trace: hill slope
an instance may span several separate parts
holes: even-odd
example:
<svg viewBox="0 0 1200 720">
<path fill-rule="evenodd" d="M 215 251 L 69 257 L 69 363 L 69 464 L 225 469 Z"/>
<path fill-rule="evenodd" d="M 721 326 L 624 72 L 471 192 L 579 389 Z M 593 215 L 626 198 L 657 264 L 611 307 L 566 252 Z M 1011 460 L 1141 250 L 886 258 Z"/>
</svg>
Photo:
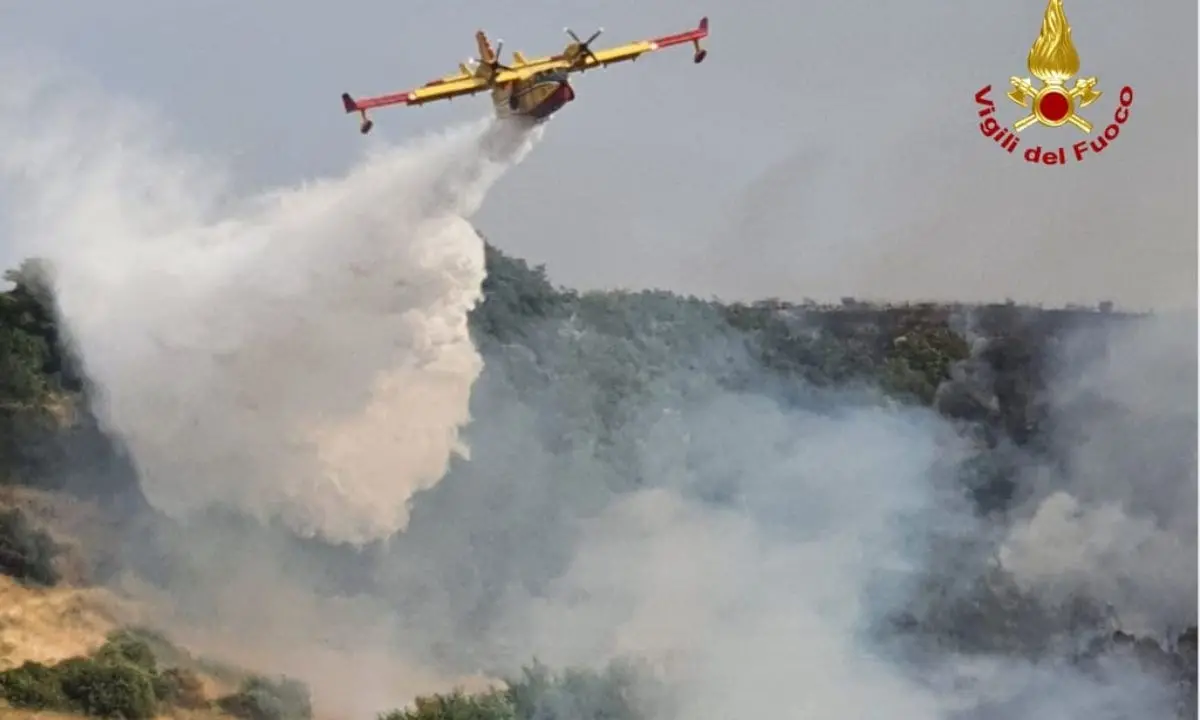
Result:
<svg viewBox="0 0 1200 720">
<path fill-rule="evenodd" d="M 472 395 L 471 458 L 456 458 L 442 483 L 413 497 L 410 526 L 390 541 L 356 549 L 264 526 L 230 509 L 182 525 L 149 508 L 116 441 L 100 430 L 74 360 L 64 352 L 33 265 L 0 300 L 0 452 L 9 481 L 48 490 L 61 510 L 31 514 L 64 535 L 92 529 L 61 573 L 77 585 L 137 576 L 170 599 L 178 622 L 232 630 L 313 685 L 316 698 L 360 716 L 405 700 L 397 669 L 413 661 L 453 678 L 472 673 L 511 676 L 534 654 L 560 665 L 601 665 L 629 655 L 650 659 L 665 673 L 675 711 L 688 716 L 725 702 L 750 703 L 789 685 L 734 659 L 742 651 L 780 669 L 810 660 L 795 654 L 811 646 L 820 666 L 843 666 L 861 687 L 903 687 L 904 703 L 946 702 L 944 693 L 909 686 L 908 671 L 948 666 L 993 691 L 959 700 L 984 712 L 1034 712 L 1029 697 L 1048 697 L 1026 664 L 1053 661 L 1072 714 L 1101 702 L 1138 711 L 1195 702 L 1195 593 L 1195 527 L 1178 508 L 1195 508 L 1195 431 L 1194 396 L 1194 323 L 1090 309 L 923 305 L 880 307 L 848 300 L 835 307 L 767 302 L 737 306 L 658 292 L 581 294 L 552 286 L 543 272 L 488 247 L 484 300 L 471 315 L 471 328 L 486 365 Z M 622 681 L 563 679 L 566 696 L 598 712 Z M 864 631 L 897 659 L 898 674 L 859 665 L 862 651 L 846 640 Z M 369 656 L 385 667 L 397 652 L 404 660 L 386 672 L 335 664 Z M 82 497 L 96 500 L 103 522 L 71 520 Z M 537 707 L 494 696 L 485 717 Z M 900 517 L 922 533 L 885 534 Z M 341 661 L 305 664 L 318 651 Z M 842 688 L 837 673 L 816 685 Z M 796 588 L 791 577 L 821 578 Z"/>
</svg>

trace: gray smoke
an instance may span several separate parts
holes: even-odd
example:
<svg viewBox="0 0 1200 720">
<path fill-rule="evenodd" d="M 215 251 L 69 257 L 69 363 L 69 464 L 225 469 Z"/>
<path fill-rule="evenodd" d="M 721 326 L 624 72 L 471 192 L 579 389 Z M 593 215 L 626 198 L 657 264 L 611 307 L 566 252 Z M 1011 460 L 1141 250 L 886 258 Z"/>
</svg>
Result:
<svg viewBox="0 0 1200 720">
<path fill-rule="evenodd" d="M 171 558 L 191 574 L 167 584 L 176 604 L 207 608 L 205 635 L 234 637 L 222 650 L 310 680 L 323 706 L 369 713 L 436 687 L 443 671 L 509 673 L 535 656 L 554 664 L 598 665 L 628 655 L 650 660 L 668 680 L 677 717 L 1056 719 L 1164 718 L 1169 696 L 1159 677 L 1117 660 L 1090 674 L 1073 666 L 1067 654 L 963 650 L 954 636 L 1009 633 L 1005 607 L 974 622 L 946 620 L 945 634 L 914 646 L 891 639 L 883 628 L 922 599 L 933 608 L 975 602 L 974 583 L 998 573 L 1047 606 L 1084 593 L 1147 628 L 1195 621 L 1195 484 L 1194 336 L 1145 321 L 1114 338 L 1096 362 L 1068 363 L 1051 387 L 1054 445 L 1067 462 L 1030 465 L 1017 474 L 1020 502 L 1011 516 L 979 518 L 957 485 L 962 463 L 984 451 L 961 427 L 930 411 L 898 406 L 872 388 L 833 393 L 770 374 L 710 305 L 650 294 L 573 297 L 561 314 L 531 325 L 519 343 L 490 345 L 482 370 L 464 324 L 482 279 L 479 241 L 460 219 L 515 156 L 510 146 L 480 152 L 482 124 L 413 149 L 381 151 L 343 179 L 225 204 L 210 177 L 127 131 L 125 118 L 97 112 L 81 122 L 51 110 L 36 129 L 6 110 L 2 168 L 21 180 L 12 218 L 24 247 L 54 259 L 64 316 L 105 399 L 105 413 L 139 462 L 146 494 L 161 508 L 183 510 L 216 501 L 348 540 L 396 534 L 372 553 L 322 557 L 295 544 L 195 518 Z M 470 458 L 451 453 L 467 416 Z M 791 331 L 800 338 L 820 333 L 799 316 Z"/>
<path fill-rule="evenodd" d="M 1196 622 L 1197 575 L 1196 327 L 1195 314 L 1177 313 L 1144 318 L 1100 341 L 1103 353 L 1077 364 L 1052 386 L 1051 402 L 1065 448 L 1065 469 L 1036 467 L 1025 481 L 1030 495 L 1019 512 L 1000 551 L 1000 560 L 1019 582 L 1056 605 L 1077 594 L 1110 604 L 1126 631 L 1159 635 Z M 1088 348 L 1098 347 L 1095 332 L 1078 334 L 1073 341 Z M 1064 355 L 1079 355 L 1067 346 Z"/>
<path fill-rule="evenodd" d="M 598 665 L 628 656 L 652 660 L 676 690 L 676 717 L 700 718 L 760 714 L 792 718 L 1095 718 L 1169 718 L 1173 696 L 1161 677 L 1128 661 L 1107 661 L 1094 673 L 1076 668 L 1070 653 L 1090 639 L 1053 614 L 1075 595 L 1153 613 L 1159 633 L 1194 621 L 1194 536 L 1186 528 L 1187 497 L 1195 495 L 1194 429 L 1194 378 L 1162 369 L 1188 366 L 1187 335 L 1156 334 L 1152 317 L 1111 338 L 1107 355 L 1068 367 L 1050 388 L 1060 427 L 1053 437 L 1077 458 L 1056 473 L 1035 465 L 1018 477 L 1025 500 L 1010 518 L 979 518 L 961 492 L 959 469 L 981 449 L 954 424 L 927 411 L 894 407 L 872 393 L 810 391 L 798 400 L 764 375 L 708 313 L 675 299 L 586 297 L 570 319 L 535 332 L 530 351 L 512 346 L 493 351 L 474 398 L 478 423 L 469 431 L 475 455 L 422 501 L 386 575 L 396 596 L 432 598 L 416 606 L 406 642 L 449 643 L 470 662 L 511 672 L 533 656 L 553 665 Z M 1042 482 L 1110 508 L 1104 533 L 1028 540 Z M 941 634 L 914 649 L 879 635 L 897 613 L 917 611 L 925 592 L 958 615 L 928 624 Z M 1088 453 L 1067 418 L 1111 429 L 1126 441 L 1104 445 L 1114 457 L 1101 466 L 1077 461 Z M 1153 493 L 1177 500 L 1175 519 L 1162 525 L 1156 543 L 1146 544 L 1146 504 Z M 1018 586 L 1019 608 L 979 595 L 979 582 L 997 574 Z M 1100 383 L 1111 402 L 1104 412 L 1073 407 L 1070 394 L 1079 384 Z M 1154 425 L 1130 411 L 1145 397 L 1145 384 L 1155 384 L 1154 398 L 1181 398 L 1158 413 Z M 1065 635 L 1071 643 L 1058 650 L 1019 640 L 1029 634 Z M 1127 551 L 1119 564 L 1096 563 L 1096 542 Z M 1123 464 L 1144 466 L 1158 481 L 1142 488 L 1143 476 L 1113 472 Z M 967 636 L 985 639 L 983 650 L 954 649 Z M 739 375 L 754 391 L 731 391 L 728 379 Z M 1068 572 L 1037 572 L 1058 561 Z M 1040 614 L 1021 609 L 1042 602 Z"/>
</svg>

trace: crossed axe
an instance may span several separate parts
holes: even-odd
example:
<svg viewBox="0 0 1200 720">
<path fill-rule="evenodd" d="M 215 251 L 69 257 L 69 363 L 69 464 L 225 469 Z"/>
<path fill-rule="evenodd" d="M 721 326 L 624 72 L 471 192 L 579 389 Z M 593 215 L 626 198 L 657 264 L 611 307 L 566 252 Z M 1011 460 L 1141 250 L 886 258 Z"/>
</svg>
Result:
<svg viewBox="0 0 1200 720">
<path fill-rule="evenodd" d="M 1078 101 L 1078 108 L 1086 107 L 1101 96 L 1102 92 L 1093 89 L 1097 81 L 1095 77 L 1077 79 L 1073 88 L 1065 91 L 1069 98 Z M 1009 79 L 1013 89 L 1007 94 L 1011 100 L 1022 107 L 1029 107 L 1028 101 L 1036 97 L 1038 92 L 1033 86 L 1030 80 L 1013 76 Z M 1090 133 L 1093 128 L 1092 124 L 1072 111 L 1065 120 L 1086 133 Z M 1017 133 L 1039 121 L 1035 112 L 1015 122 L 1013 128 Z"/>
</svg>

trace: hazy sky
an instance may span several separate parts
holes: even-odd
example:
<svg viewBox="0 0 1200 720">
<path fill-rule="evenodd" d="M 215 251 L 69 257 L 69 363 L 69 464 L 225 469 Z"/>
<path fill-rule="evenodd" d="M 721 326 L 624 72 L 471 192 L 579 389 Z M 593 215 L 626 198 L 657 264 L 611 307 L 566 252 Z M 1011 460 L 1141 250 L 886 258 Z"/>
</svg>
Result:
<svg viewBox="0 0 1200 720">
<path fill-rule="evenodd" d="M 91 73 L 109 90 L 149 102 L 174 123 L 184 145 L 228 163 L 246 186 L 293 182 L 346 169 L 364 140 L 337 100 L 342 90 L 362 95 L 405 89 L 448 72 L 474 52 L 472 33 L 480 26 L 531 57 L 562 47 L 564 24 L 583 34 L 603 25 L 603 45 L 689 29 L 706 13 L 712 22 L 708 62 L 693 66 L 689 49 L 672 49 L 630 64 L 576 77 L 577 100 L 552 121 L 542 145 L 491 194 L 477 222 L 497 246 L 548 267 L 556 282 L 582 287 L 666 287 L 707 296 L 1005 298 L 1061 303 L 1110 299 L 1131 306 L 1192 304 L 1196 296 L 1196 2 L 1188 0 L 1143 3 L 1066 0 L 1084 75 L 1097 75 L 1103 97 L 1083 113 L 1100 128 L 1110 121 L 1122 84 L 1136 89 L 1132 118 L 1106 153 L 1062 168 L 1030 166 L 979 135 L 973 94 L 989 82 L 1006 124 L 1021 114 L 1004 96 L 1010 75 L 1026 76 L 1025 58 L 1040 26 L 1045 0 L 998 3 L 715 0 L 702 4 L 678 0 L 586 2 L 582 0 L 405 1 L 110 0 L 105 3 L 5 0 L 0 45 L 22 55 L 48 52 Z M 488 100 L 480 98 L 376 114 L 376 134 L 396 141 L 488 112 Z M 1034 128 L 1023 133 L 1021 147 L 1069 145 L 1082 137 L 1076 130 Z"/>
</svg>

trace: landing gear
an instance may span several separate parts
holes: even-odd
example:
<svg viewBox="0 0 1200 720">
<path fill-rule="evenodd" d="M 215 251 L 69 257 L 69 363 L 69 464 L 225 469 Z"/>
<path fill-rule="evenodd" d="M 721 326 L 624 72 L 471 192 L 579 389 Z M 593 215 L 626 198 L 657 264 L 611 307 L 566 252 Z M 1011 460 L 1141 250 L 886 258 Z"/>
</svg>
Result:
<svg viewBox="0 0 1200 720">
<path fill-rule="evenodd" d="M 708 18 L 706 16 L 701 18 L 696 30 L 689 33 L 691 37 L 694 50 L 694 63 L 698 64 L 704 61 L 707 56 L 707 50 L 701 47 L 700 40 L 708 35 Z"/>
</svg>

